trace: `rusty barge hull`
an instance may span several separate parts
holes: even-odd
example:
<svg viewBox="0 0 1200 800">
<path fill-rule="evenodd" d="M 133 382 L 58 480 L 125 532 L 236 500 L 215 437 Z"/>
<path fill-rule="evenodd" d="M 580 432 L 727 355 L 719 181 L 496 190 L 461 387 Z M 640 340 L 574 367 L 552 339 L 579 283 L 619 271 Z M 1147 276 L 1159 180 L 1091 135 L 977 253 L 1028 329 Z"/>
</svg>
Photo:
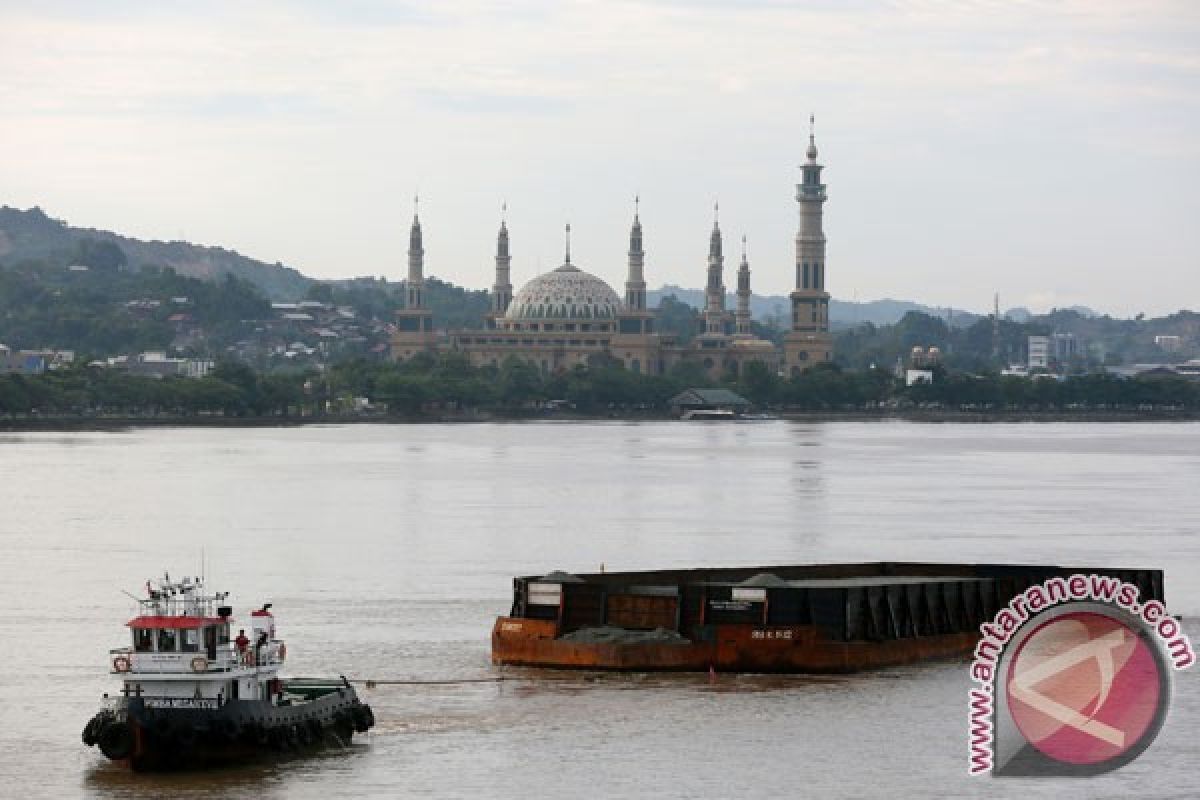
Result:
<svg viewBox="0 0 1200 800">
<path fill-rule="evenodd" d="M 500 665 L 589 670 L 841 673 L 961 656 L 970 652 L 979 638 L 979 627 L 1025 588 L 1053 577 L 1095 573 L 1117 577 L 1138 587 L 1142 598 L 1164 601 L 1162 570 L 1022 565 L 873 562 L 853 564 L 776 566 L 570 575 L 563 573 L 515 578 L 512 610 L 496 620 L 492 633 L 492 663 Z"/>
</svg>

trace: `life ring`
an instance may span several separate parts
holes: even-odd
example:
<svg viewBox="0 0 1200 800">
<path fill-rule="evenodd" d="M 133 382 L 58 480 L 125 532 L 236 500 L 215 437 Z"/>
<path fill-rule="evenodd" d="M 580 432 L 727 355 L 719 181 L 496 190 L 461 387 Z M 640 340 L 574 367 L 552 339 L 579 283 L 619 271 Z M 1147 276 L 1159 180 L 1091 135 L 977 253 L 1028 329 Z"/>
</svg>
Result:
<svg viewBox="0 0 1200 800">
<path fill-rule="evenodd" d="M 190 664 L 192 671 L 197 673 L 206 672 L 208 668 L 208 662 L 206 658 L 202 656 L 198 656 L 191 659 Z"/>
<path fill-rule="evenodd" d="M 113 667 L 114 671 L 120 673 L 129 672 L 131 668 L 131 661 L 127 656 L 118 656 L 113 659 Z"/>
<path fill-rule="evenodd" d="M 287 651 L 285 643 L 280 642 L 278 649 L 278 658 L 280 662 L 284 661 L 286 657 Z"/>
</svg>

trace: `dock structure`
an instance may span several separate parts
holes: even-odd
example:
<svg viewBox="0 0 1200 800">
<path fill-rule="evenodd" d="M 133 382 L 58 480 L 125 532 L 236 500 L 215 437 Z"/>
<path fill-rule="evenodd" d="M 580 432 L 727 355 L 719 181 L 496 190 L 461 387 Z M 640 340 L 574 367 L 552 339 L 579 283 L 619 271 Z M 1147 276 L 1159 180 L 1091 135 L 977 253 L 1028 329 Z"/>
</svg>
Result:
<svg viewBox="0 0 1200 800">
<path fill-rule="evenodd" d="M 869 563 L 745 567 L 587 574 L 552 573 L 513 579 L 513 605 L 508 615 L 497 618 L 492 635 L 492 661 L 497 664 L 586 669 L 779 672 L 847 672 L 965 654 L 975 646 L 982 625 L 1026 588 L 1053 578 L 1085 573 L 1112 576 L 1137 586 L 1143 600 L 1163 600 L 1162 570 L 995 564 Z"/>
</svg>

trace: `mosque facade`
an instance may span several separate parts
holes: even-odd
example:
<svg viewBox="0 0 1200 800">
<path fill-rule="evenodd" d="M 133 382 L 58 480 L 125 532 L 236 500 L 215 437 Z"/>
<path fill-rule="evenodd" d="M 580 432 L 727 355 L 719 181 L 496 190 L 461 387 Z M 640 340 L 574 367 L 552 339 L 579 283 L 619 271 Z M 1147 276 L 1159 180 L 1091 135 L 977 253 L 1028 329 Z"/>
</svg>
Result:
<svg viewBox="0 0 1200 800">
<path fill-rule="evenodd" d="M 497 238 L 494 283 L 485 328 L 438 331 L 424 297 L 424 252 L 421 225 L 416 213 L 411 226 L 404 308 L 397 312 L 396 329 L 391 341 L 391 357 L 402 362 L 422 352 L 460 352 L 475 366 L 500 365 L 511 356 L 532 363 L 545 374 L 615 359 L 631 371 L 651 375 L 665 374 L 682 361 L 693 361 L 714 377 L 741 373 L 750 362 L 761 362 L 771 371 L 791 376 L 833 357 L 828 314 L 829 296 L 825 289 L 825 240 L 822 224 L 825 189 L 812 133 L 796 194 L 800 215 L 796 244 L 795 288 L 791 295 L 791 320 L 781 348 L 751 332 L 750 271 L 744 240 L 737 275 L 736 305 L 732 311 L 726 308 L 723 236 L 716 219 L 710 236 L 701 330 L 685 344 L 658 329 L 657 311 L 647 306 L 642 226 L 636 209 L 630 232 L 624 297 L 620 296 L 607 282 L 572 263 L 569 224 L 566 229 L 565 257 L 561 266 L 534 278 L 513 294 L 509 233 L 503 220 Z"/>
</svg>

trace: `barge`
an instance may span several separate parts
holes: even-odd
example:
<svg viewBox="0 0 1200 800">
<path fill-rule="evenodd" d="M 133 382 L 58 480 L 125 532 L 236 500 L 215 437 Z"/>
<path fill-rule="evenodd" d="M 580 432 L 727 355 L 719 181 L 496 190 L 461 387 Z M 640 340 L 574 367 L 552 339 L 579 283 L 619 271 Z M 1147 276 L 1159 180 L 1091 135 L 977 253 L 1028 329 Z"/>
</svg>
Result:
<svg viewBox="0 0 1200 800">
<path fill-rule="evenodd" d="M 112 674 L 122 683 L 118 696 L 105 695 L 101 710 L 90 719 L 81 733 L 84 744 L 97 747 L 108 758 L 138 771 L 190 768 L 318 748 L 326 743 L 348 744 L 355 733 L 364 733 L 374 725 L 374 715 L 346 679 L 284 679 L 280 675 L 288 650 L 277 634 L 271 603 L 249 613 L 249 623 L 231 638 L 234 621 L 226 593 L 206 594 L 201 579 L 164 580 L 153 586 L 147 581 L 145 599 L 139 599 L 136 616 L 128 622 L 132 643 L 109 651 Z"/>
<path fill-rule="evenodd" d="M 580 574 L 557 573 L 514 578 L 512 610 L 495 621 L 490 654 L 493 664 L 594 670 L 843 673 L 969 654 L 980 637 L 980 626 L 1022 590 L 1048 579 L 1079 573 L 1109 575 L 1137 586 L 1143 599 L 1164 601 L 1162 570 L 1091 568 L 1032 565 L 875 562 Z"/>
</svg>

